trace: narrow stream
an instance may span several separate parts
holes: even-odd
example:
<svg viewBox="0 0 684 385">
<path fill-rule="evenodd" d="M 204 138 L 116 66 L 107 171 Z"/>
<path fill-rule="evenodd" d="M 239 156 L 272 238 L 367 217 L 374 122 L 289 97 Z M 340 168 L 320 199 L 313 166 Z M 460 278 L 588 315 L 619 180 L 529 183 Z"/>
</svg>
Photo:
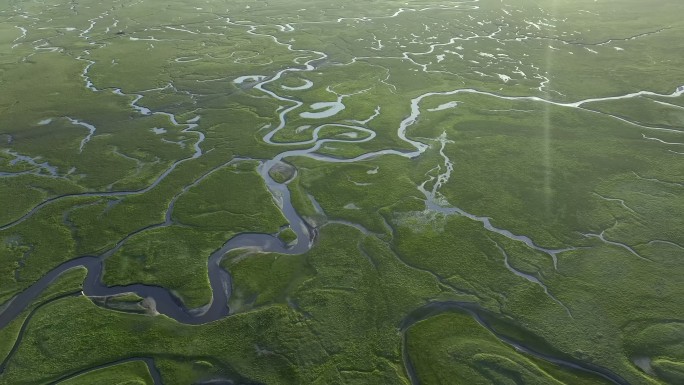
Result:
<svg viewBox="0 0 684 385">
<path fill-rule="evenodd" d="M 219 267 L 222 259 L 229 251 L 240 248 L 251 248 L 266 252 L 286 254 L 301 254 L 310 249 L 313 242 L 313 235 L 308 226 L 298 214 L 292 205 L 289 191 L 286 185 L 276 183 L 268 174 L 268 168 L 260 166 L 260 173 L 273 193 L 281 198 L 283 213 L 297 237 L 296 244 L 288 246 L 271 234 L 245 233 L 237 235 L 229 240 L 220 248 L 210 255 L 208 263 L 209 280 L 212 291 L 212 299 L 207 306 L 197 309 L 186 308 L 179 299 L 166 288 L 150 285 L 138 284 L 108 287 L 101 282 L 104 260 L 115 252 L 124 242 L 119 242 L 116 247 L 99 256 L 86 256 L 73 259 L 58 266 L 11 300 L 0 314 L 0 328 L 3 328 L 14 319 L 26 308 L 56 279 L 67 270 L 81 266 L 86 267 L 88 271 L 83 288 L 84 295 L 101 297 L 133 292 L 142 297 L 153 299 L 158 312 L 185 324 L 203 324 L 223 318 L 229 314 L 227 305 L 230 294 L 231 282 L 229 274 Z M 130 234 L 126 238 L 143 230 L 143 229 Z"/>
<path fill-rule="evenodd" d="M 365 125 L 380 114 L 380 106 L 368 120 L 350 122 L 354 124 L 324 123 L 314 128 L 311 139 L 298 142 L 277 142 L 272 139 L 287 123 L 287 115 L 304 106 L 299 100 L 279 95 L 266 87 L 289 73 L 315 71 L 315 63 L 328 59 L 328 55 L 320 51 L 296 49 L 290 44 L 281 42 L 275 35 L 257 33 L 259 26 L 226 21 L 232 26 L 246 28 L 246 33 L 269 38 L 292 51 L 315 56 L 302 65 L 283 69 L 272 76 L 246 75 L 236 80 L 255 80 L 254 87 L 277 101 L 291 104 L 278 112 L 279 124 L 262 137 L 265 143 L 278 146 L 289 146 L 311 144 L 310 148 L 285 151 L 259 165 L 258 171 L 281 209 L 291 228 L 297 235 L 296 243 L 288 246 L 273 234 L 241 233 L 228 240 L 208 257 L 208 276 L 212 293 L 211 301 L 202 308 L 187 308 L 170 290 L 158 286 L 139 284 L 108 287 L 102 281 L 104 260 L 111 255 L 132 236 L 153 227 L 169 225 L 176 196 L 171 203 L 164 223 L 145 227 L 129 234 L 112 249 L 98 256 L 82 256 L 62 263 L 8 302 L 0 312 L 0 329 L 5 327 L 31 305 L 42 292 L 62 274 L 70 269 L 81 266 L 88 270 L 83 289 L 83 295 L 101 297 L 132 293 L 153 300 L 156 311 L 184 324 L 203 324 L 221 319 L 229 315 L 228 303 L 231 293 L 231 276 L 219 266 L 224 256 L 232 250 L 243 248 L 255 249 L 260 251 L 293 255 L 308 252 L 314 243 L 315 233 L 296 211 L 293 206 L 287 184 L 274 181 L 269 174 L 270 169 L 288 157 L 305 157 L 332 163 L 354 163 L 385 155 L 395 155 L 415 159 L 430 148 L 427 144 L 407 137 L 407 129 L 416 123 L 421 114 L 420 104 L 425 98 L 462 94 L 477 94 L 507 100 L 524 100 L 592 111 L 583 107 L 587 103 L 647 96 L 676 97 L 684 95 L 684 87 L 679 87 L 672 94 L 666 95 L 643 91 L 617 96 L 582 100 L 574 103 L 555 102 L 534 96 L 507 96 L 466 88 L 443 92 L 427 92 L 410 100 L 410 115 L 401 121 L 396 132 L 398 137 L 414 149 L 410 151 L 387 149 L 366 153 L 350 159 L 339 159 L 317 153 L 325 143 L 363 143 L 373 140 L 377 134 Z M 537 352 L 521 343 L 499 334 L 482 318 L 482 309 L 473 303 L 450 302 L 434 302 L 417 309 L 405 318 L 401 326 L 404 336 L 407 329 L 417 322 L 447 311 L 462 311 L 470 315 L 502 341 L 518 350 L 558 365 L 598 375 L 618 385 L 628 384 L 623 378 L 607 369 L 587 363 L 569 361 Z M 179 124 L 175 115 L 165 112 L 155 112 L 138 104 L 143 94 L 127 94 L 116 88 L 112 93 L 126 97 L 134 97 L 129 106 L 142 115 L 166 115 L 175 126 L 186 126 L 182 131 L 197 134 L 193 155 L 173 163 L 148 187 L 136 191 L 96 192 L 69 194 L 51 198 L 35 206 L 25 215 L 0 227 L 3 231 L 25 221 L 46 205 L 68 197 L 100 197 L 142 194 L 151 190 L 164 180 L 180 163 L 203 156 L 201 145 L 205 138 L 202 132 L 196 130 L 200 116 Z M 428 192 L 424 184 L 416 187 L 425 195 L 427 209 L 449 214 L 457 214 L 482 223 L 485 229 L 522 243 L 551 257 L 556 267 L 557 254 L 570 249 L 548 249 L 537 245 L 529 238 L 491 225 L 490 218 L 473 215 L 455 207 L 443 206 L 437 198 L 437 189 L 449 178 L 453 165 L 443 152 L 446 138 L 444 138 L 440 152 L 445 161 L 446 172 L 438 177 L 434 188 Z M 368 135 L 360 139 L 319 139 L 319 133 L 327 127 L 342 127 Z M 157 385 L 162 381 L 150 358 L 132 357 L 71 374 L 60 381 L 86 372 L 126 362 L 141 360 L 147 364 Z M 79 57 L 87 63 L 81 75 L 86 87 L 94 92 L 103 92 L 94 86 L 88 72 L 95 62 Z M 12 351 L 0 368 L 1 373 L 21 341 L 25 328 L 33 314 L 50 300 L 36 307 L 25 321 Z M 95 127 L 83 122 L 69 118 L 71 122 L 89 129 L 89 134 L 81 143 L 81 150 L 95 133 Z M 404 362 L 411 380 L 415 385 L 418 380 L 407 353 L 404 348 Z M 280 87 L 287 91 L 309 88 L 313 84 L 306 79 L 301 87 Z M 325 117 L 329 109 L 302 116 L 312 118 Z M 528 275 L 520 276 L 545 288 L 543 283 Z M 388 18 L 414 9 L 402 8 Z M 434 110 L 458 106 L 447 103 Z M 329 106 L 325 104 L 313 104 L 312 109 Z M 647 127 L 654 130 L 671 131 L 677 130 Z M 293 23 L 282 30 L 295 28 Z M 410 52 L 405 52 L 403 56 L 409 59 Z M 339 100 L 350 95 L 337 95 Z M 506 260 L 506 268 L 512 269 Z M 182 191 L 195 185 L 197 181 Z"/>
<path fill-rule="evenodd" d="M 416 309 L 406 316 L 400 325 L 404 343 L 402 350 L 403 357 L 408 375 L 413 385 L 419 385 L 418 377 L 407 350 L 406 339 L 407 330 L 416 323 L 444 313 L 453 312 L 465 313 L 469 315 L 501 341 L 512 347 L 516 350 L 565 368 L 586 372 L 603 378 L 617 385 L 630 385 L 625 379 L 608 369 L 594 364 L 557 357 L 537 351 L 533 348 L 500 333 L 493 328 L 486 318 L 488 312 L 475 303 L 452 301 L 432 302 Z"/>
</svg>

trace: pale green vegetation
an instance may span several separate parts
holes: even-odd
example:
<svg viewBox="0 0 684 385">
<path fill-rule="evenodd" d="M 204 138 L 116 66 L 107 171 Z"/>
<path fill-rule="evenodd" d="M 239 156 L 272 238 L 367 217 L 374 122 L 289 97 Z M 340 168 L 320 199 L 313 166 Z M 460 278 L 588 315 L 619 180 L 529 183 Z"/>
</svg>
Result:
<svg viewBox="0 0 684 385">
<path fill-rule="evenodd" d="M 207 259 L 233 237 L 245 233 L 271 234 L 274 242 L 306 244 L 284 214 L 287 203 L 265 183 L 264 174 L 289 188 L 292 205 L 317 234 L 310 250 L 298 255 L 267 253 L 252 248 L 229 251 L 220 266 L 231 275 L 229 316 L 193 327 L 145 310 L 136 294 L 96 299 L 79 294 L 86 271 L 80 268 L 63 274 L 0 331 L 0 384 L 154 383 L 151 361 L 166 385 L 218 380 L 270 384 L 409 384 L 417 378 L 421 384 L 605 384 L 600 377 L 556 365 L 515 350 L 465 312 L 439 313 L 401 329 L 412 313 L 431 302 L 460 301 L 477 304 L 499 334 L 551 357 L 601 367 L 634 385 L 684 384 L 684 135 L 684 95 L 681 68 L 684 3 L 674 0 L 548 0 L 439 2 L 379 0 L 370 2 L 211 0 L 197 2 L 146 0 L 87 1 L 13 0 L 0 3 L 0 310 L 16 296 L 62 263 L 81 256 L 105 256 L 102 281 L 110 287 L 138 283 L 170 289 L 186 308 L 203 307 L 212 298 Z M 272 170 L 261 170 L 260 164 L 295 149 Z"/>
<path fill-rule="evenodd" d="M 71 385 L 109 384 L 123 384 L 132 385 L 153 384 L 153 381 L 149 374 L 148 368 L 143 362 L 137 361 L 124 363 L 113 366 L 87 372 L 78 376 L 61 382 L 62 384 Z"/>
<path fill-rule="evenodd" d="M 475 321 L 471 316 L 459 313 L 446 313 L 418 323 L 409 329 L 407 339 L 407 348 L 414 363 L 416 372 L 421 383 L 461 383 L 465 384 L 488 383 L 497 383 L 556 384 L 568 383 L 579 384 L 607 384 L 605 380 L 585 375 L 580 372 L 568 371 L 522 354 L 499 340 Z"/>
</svg>

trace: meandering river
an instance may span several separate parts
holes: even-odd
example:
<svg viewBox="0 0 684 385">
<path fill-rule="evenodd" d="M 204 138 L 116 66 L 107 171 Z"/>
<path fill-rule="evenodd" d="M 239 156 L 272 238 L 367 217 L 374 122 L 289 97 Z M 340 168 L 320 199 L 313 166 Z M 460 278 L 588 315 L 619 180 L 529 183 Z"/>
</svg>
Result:
<svg viewBox="0 0 684 385">
<path fill-rule="evenodd" d="M 441 92 L 427 92 L 410 100 L 410 114 L 400 122 L 396 130 L 396 135 L 414 149 L 409 151 L 390 149 L 370 152 L 346 159 L 334 158 L 316 152 L 327 143 L 363 143 L 373 140 L 377 134 L 366 125 L 381 113 L 379 106 L 369 119 L 353 121 L 349 124 L 323 122 L 312 130 L 310 139 L 296 142 L 278 142 L 273 137 L 288 124 L 288 116 L 298 111 L 301 118 L 322 119 L 336 115 L 345 108 L 342 99 L 350 95 L 338 95 L 338 102 L 321 102 L 310 105 L 316 111 L 300 112 L 304 104 L 295 98 L 281 95 L 269 86 L 289 73 L 314 71 L 316 63 L 329 58 L 323 51 L 295 49 L 291 43 L 281 42 L 277 36 L 258 32 L 259 26 L 227 21 L 232 27 L 245 28 L 248 34 L 268 37 L 293 52 L 302 53 L 314 58 L 303 63 L 283 69 L 270 76 L 258 75 L 244 75 L 233 80 L 237 84 L 247 83 L 286 107 L 278 111 L 278 124 L 262 137 L 264 142 L 274 146 L 310 146 L 304 149 L 286 150 L 260 164 L 258 171 L 297 237 L 295 244 L 286 245 L 273 234 L 241 233 L 228 240 L 208 257 L 208 273 L 212 294 L 211 302 L 200 308 L 188 308 L 170 290 L 158 286 L 139 284 L 120 286 L 106 286 L 102 281 L 104 261 L 123 245 L 130 237 L 149 228 L 138 229 L 125 237 L 112 249 L 102 254 L 76 257 L 58 266 L 8 302 L 0 312 L 0 328 L 4 328 L 24 311 L 32 306 L 40 294 L 61 275 L 72 268 L 83 267 L 87 269 L 82 295 L 97 297 L 113 296 L 125 293 L 134 293 L 153 302 L 157 311 L 183 324 L 202 324 L 218 320 L 229 315 L 228 303 L 231 293 L 231 276 L 219 266 L 225 255 L 232 250 L 244 248 L 283 254 L 303 254 L 312 248 L 317 230 L 310 227 L 294 208 L 286 182 L 278 184 L 269 174 L 270 169 L 289 157 L 306 157 L 326 162 L 341 163 L 360 162 L 383 155 L 396 155 L 408 158 L 418 157 L 430 148 L 428 144 L 408 137 L 407 129 L 416 123 L 423 112 L 421 101 L 432 97 L 462 94 L 477 94 L 504 100 L 521 100 L 579 109 L 590 103 L 644 96 L 677 97 L 684 95 L 684 87 L 679 87 L 671 94 L 664 95 L 648 91 L 640 91 L 623 95 L 588 99 L 570 103 L 555 102 L 534 96 L 506 96 L 469 88 L 464 88 Z M 131 98 L 130 107 L 141 115 L 165 115 L 174 125 L 184 127 L 183 131 L 197 135 L 193 155 L 174 163 L 146 188 L 134 191 L 94 192 L 64 195 L 47 199 L 16 220 L 1 226 L 0 230 L 8 229 L 26 220 L 51 203 L 72 197 L 101 197 L 143 194 L 151 190 L 172 173 L 179 164 L 202 156 L 203 133 L 197 129 L 201 115 L 184 123 L 178 121 L 173 113 L 153 111 L 139 104 L 143 98 L 143 94 L 126 94 L 120 89 L 113 89 L 114 93 L 123 97 Z M 429 304 L 408 315 L 401 327 L 404 331 L 416 322 L 444 311 L 464 311 L 471 315 L 484 327 L 490 330 L 502 341 L 518 349 L 550 362 L 573 369 L 589 372 L 621 385 L 627 383 L 623 378 L 608 370 L 591 364 L 565 360 L 539 353 L 494 331 L 480 315 L 482 309 L 471 303 L 442 302 Z M 549 256 L 557 267 L 557 254 L 573 249 L 550 249 L 538 245 L 530 238 L 493 225 L 488 217 L 474 215 L 437 199 L 438 188 L 449 179 L 454 164 L 441 152 L 446 170 L 431 190 L 426 190 L 425 183 L 415 187 L 424 194 L 427 209 L 450 215 L 460 215 L 481 223 L 484 229 L 522 243 Z M 133 357 L 86 370 L 88 371 L 130 361 L 141 360 L 147 364 L 157 384 L 162 382 L 151 358 Z M 320 139 L 320 132 L 329 126 L 350 130 L 345 139 Z M 82 74 L 85 87 L 94 92 L 106 92 L 95 87 L 89 76 L 93 61 L 78 57 L 87 63 Z M 69 118 L 72 123 L 87 128 L 90 132 L 81 143 L 80 150 L 86 145 L 97 128 L 86 123 Z M 306 90 L 314 84 L 305 79 L 305 84 L 298 87 L 280 86 L 280 91 Z M 457 102 L 450 102 L 426 111 L 430 112 L 459 107 Z M 405 354 L 406 366 L 413 383 L 418 380 Z M 165 223 L 153 226 L 168 225 L 176 196 L 170 206 Z M 527 279 L 546 288 L 542 282 L 530 276 L 521 276 Z M 412 9 L 402 8 L 388 18 L 394 17 Z M 674 131 L 666 128 L 643 127 L 654 130 Z M 14 348 L 21 342 L 22 330 Z M 287 31 L 296 27 L 288 24 Z M 621 117 L 609 115 L 616 119 L 625 120 Z"/>
</svg>

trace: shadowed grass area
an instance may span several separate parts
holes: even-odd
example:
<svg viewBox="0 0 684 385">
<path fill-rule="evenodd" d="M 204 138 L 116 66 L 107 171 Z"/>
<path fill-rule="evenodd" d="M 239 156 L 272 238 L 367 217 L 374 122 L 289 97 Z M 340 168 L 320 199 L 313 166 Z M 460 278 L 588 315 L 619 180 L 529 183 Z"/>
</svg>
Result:
<svg viewBox="0 0 684 385">
<path fill-rule="evenodd" d="M 610 384 L 608 381 L 579 372 L 571 371 L 555 366 L 521 353 L 501 341 L 475 321 L 470 315 L 459 313 L 445 313 L 420 322 L 408 329 L 406 347 L 420 383 L 440 384 L 465 383 L 471 384 L 486 383 L 561 384 L 565 383 L 588 384 Z"/>
<path fill-rule="evenodd" d="M 28 318 L 40 307 L 45 306 L 52 301 L 54 301 L 61 297 L 70 293 L 77 293 L 81 288 L 87 270 L 81 268 L 69 270 L 55 281 L 27 308 L 14 320 L 0 331 L 0 358 L 4 364 L 8 359 L 8 356 L 16 344 L 18 335 Z M 4 302 L 2 306 L 7 306 Z"/>
<path fill-rule="evenodd" d="M 149 371 L 144 362 L 137 361 L 120 364 L 113 366 L 91 371 L 61 382 L 68 385 L 86 385 L 95 383 L 140 384 L 152 384 L 154 383 L 149 373 Z"/>
<path fill-rule="evenodd" d="M 19 349 L 0 382 L 15 383 L 36 377 L 37 372 L 45 380 L 127 357 L 132 353 L 161 359 L 158 366 L 166 383 L 183 383 L 212 378 L 248 378 L 255 382 L 278 383 L 323 383 L 358 380 L 373 383 L 404 383 L 399 349 L 400 337 L 397 328 L 404 314 L 421 303 L 422 299 L 440 293 L 440 289 L 427 273 L 414 271 L 398 261 L 384 243 L 364 237 L 356 230 L 345 226 L 331 225 L 323 230 L 319 245 L 304 256 L 265 255 L 259 254 L 244 258 L 231 259 L 223 262 L 235 276 L 236 299 L 259 293 L 256 302 L 235 308 L 236 314 L 222 320 L 201 326 L 183 326 L 162 316 L 153 317 L 114 312 L 95 306 L 86 298 L 65 299 L 47 306 L 36 314 Z M 40 369 L 23 363 L 44 362 Z M 69 342 L 56 337 L 69 332 Z M 186 363 L 171 365 L 170 358 Z"/>
</svg>

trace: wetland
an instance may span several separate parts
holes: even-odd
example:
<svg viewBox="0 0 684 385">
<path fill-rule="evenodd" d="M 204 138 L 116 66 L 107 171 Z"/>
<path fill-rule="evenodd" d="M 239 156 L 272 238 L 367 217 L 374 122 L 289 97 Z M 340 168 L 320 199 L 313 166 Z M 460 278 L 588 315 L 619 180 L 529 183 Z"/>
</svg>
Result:
<svg viewBox="0 0 684 385">
<path fill-rule="evenodd" d="M 684 381 L 684 93 L 681 61 L 684 3 L 658 0 L 656 5 L 630 0 L 418 1 L 414 2 L 244 1 L 207 0 L 203 2 L 14 0 L 0 5 L 0 269 L 0 384 L 110 383 L 165 384 L 465 384 L 484 383 L 565 384 L 676 384 Z"/>
</svg>

